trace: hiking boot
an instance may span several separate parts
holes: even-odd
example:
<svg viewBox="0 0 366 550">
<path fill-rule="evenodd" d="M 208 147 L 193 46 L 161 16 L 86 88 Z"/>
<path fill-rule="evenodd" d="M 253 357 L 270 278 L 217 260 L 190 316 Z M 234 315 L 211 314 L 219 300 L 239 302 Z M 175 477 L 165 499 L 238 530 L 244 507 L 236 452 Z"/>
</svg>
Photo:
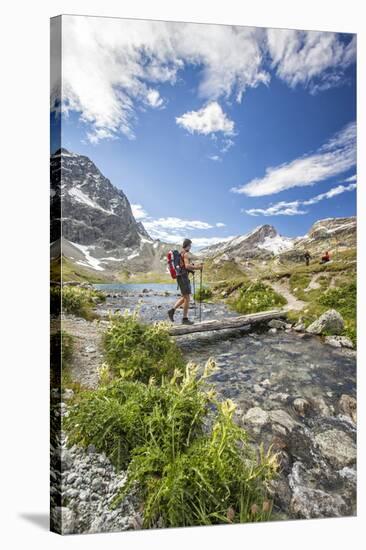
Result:
<svg viewBox="0 0 366 550">
<path fill-rule="evenodd" d="M 173 323 L 174 321 L 174 315 L 175 311 L 174 308 L 171 308 L 167 313 L 171 322 Z"/>
<path fill-rule="evenodd" d="M 193 325 L 194 323 L 187 318 L 183 318 L 182 323 L 182 324 L 189 325 Z"/>
</svg>

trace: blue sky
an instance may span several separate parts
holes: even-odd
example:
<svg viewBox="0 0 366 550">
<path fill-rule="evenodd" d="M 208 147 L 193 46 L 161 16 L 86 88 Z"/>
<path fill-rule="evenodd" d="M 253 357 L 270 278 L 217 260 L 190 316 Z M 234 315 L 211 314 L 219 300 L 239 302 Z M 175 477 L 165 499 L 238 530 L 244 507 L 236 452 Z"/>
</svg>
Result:
<svg viewBox="0 0 366 550">
<path fill-rule="evenodd" d="M 173 24 L 66 16 L 64 21 L 62 145 L 72 151 L 89 156 L 110 181 L 126 193 L 139 220 L 143 222 L 152 236 L 174 241 L 188 235 L 201 246 L 249 231 L 264 223 L 273 224 L 283 236 L 304 235 L 315 221 L 321 218 L 356 215 L 356 153 L 355 148 L 356 90 L 355 38 L 351 35 L 204 25 Z"/>
</svg>

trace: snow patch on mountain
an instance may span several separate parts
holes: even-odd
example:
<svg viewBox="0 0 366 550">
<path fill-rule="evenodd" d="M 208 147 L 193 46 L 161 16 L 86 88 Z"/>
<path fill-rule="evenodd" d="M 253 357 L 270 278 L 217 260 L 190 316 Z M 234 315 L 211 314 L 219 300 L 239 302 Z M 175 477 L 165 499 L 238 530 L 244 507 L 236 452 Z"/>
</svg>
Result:
<svg viewBox="0 0 366 550">
<path fill-rule="evenodd" d="M 73 242 L 70 241 L 73 246 L 74 246 L 83 253 L 85 257 L 85 261 L 81 260 L 76 261 L 77 264 L 92 268 L 99 271 L 104 271 L 105 269 L 104 268 L 100 266 L 101 261 L 90 254 L 90 250 L 92 250 L 96 247 L 92 246 L 94 245 L 90 246 L 83 245 Z"/>
<path fill-rule="evenodd" d="M 257 244 L 258 248 L 267 250 L 271 252 L 276 255 L 282 252 L 292 249 L 294 245 L 294 240 L 288 237 L 284 237 L 280 235 L 277 235 L 273 237 L 266 237 L 263 243 Z"/>
</svg>

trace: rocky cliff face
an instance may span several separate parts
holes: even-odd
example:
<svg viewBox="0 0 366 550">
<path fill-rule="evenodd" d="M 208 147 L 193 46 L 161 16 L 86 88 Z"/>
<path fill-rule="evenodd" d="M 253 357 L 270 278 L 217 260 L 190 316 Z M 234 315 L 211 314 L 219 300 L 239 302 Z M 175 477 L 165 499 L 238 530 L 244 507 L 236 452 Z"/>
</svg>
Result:
<svg viewBox="0 0 366 550">
<path fill-rule="evenodd" d="M 55 224 L 60 215 L 59 203 L 61 200 L 62 231 L 63 237 L 68 240 L 83 245 L 99 245 L 107 251 L 121 246 L 130 247 L 139 246 L 142 234 L 145 238 L 149 237 L 141 223 L 137 223 L 133 215 L 129 201 L 123 191 L 113 186 L 88 157 L 69 152 L 65 149 L 59 149 L 51 158 L 51 188 L 55 194 L 51 199 L 51 214 L 55 219 Z"/>
</svg>

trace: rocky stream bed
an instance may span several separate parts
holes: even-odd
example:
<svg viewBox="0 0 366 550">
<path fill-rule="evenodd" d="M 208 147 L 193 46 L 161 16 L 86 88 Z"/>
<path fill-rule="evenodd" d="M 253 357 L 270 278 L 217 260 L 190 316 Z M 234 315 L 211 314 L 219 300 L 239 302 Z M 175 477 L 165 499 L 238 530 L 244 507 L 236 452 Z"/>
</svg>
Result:
<svg viewBox="0 0 366 550">
<path fill-rule="evenodd" d="M 263 443 L 278 453 L 281 469 L 280 477 L 270 486 L 274 501 L 274 519 L 310 518 L 355 515 L 356 509 L 356 351 L 329 345 L 320 337 L 295 331 L 288 324 L 272 323 L 271 327 L 266 326 L 255 332 L 240 330 L 228 330 L 177 337 L 177 341 L 187 359 L 203 365 L 209 357 L 213 357 L 219 369 L 210 378 L 222 398 L 231 398 L 237 404 L 236 417 L 238 423 L 246 428 L 255 446 Z M 111 510 L 110 505 L 114 492 L 125 483 L 125 472 L 117 473 L 107 458 L 90 447 L 86 450 L 75 447 L 67 450 L 65 435 L 61 433 L 61 440 L 51 451 L 53 491 L 52 498 L 54 524 L 62 520 L 64 533 L 116 531 L 141 527 L 141 511 L 132 494 L 115 510 Z M 105 318 L 111 312 L 139 309 L 140 315 L 145 321 L 166 320 L 166 311 L 174 301 L 176 292 L 171 289 L 120 290 L 106 287 L 107 301 L 98 307 L 98 314 Z M 77 354 L 74 359 L 72 370 L 74 378 L 88 387 L 95 386 L 97 379 L 96 369 L 101 356 L 98 338 L 107 321 L 91 323 L 68 315 L 65 319 L 65 329 L 78 338 Z M 204 303 L 202 313 L 205 320 L 236 315 L 222 303 Z M 54 417 L 56 424 L 61 414 L 66 414 L 70 389 L 62 394 L 60 409 L 59 396 L 55 395 Z M 190 315 L 195 316 L 193 307 Z"/>
</svg>

